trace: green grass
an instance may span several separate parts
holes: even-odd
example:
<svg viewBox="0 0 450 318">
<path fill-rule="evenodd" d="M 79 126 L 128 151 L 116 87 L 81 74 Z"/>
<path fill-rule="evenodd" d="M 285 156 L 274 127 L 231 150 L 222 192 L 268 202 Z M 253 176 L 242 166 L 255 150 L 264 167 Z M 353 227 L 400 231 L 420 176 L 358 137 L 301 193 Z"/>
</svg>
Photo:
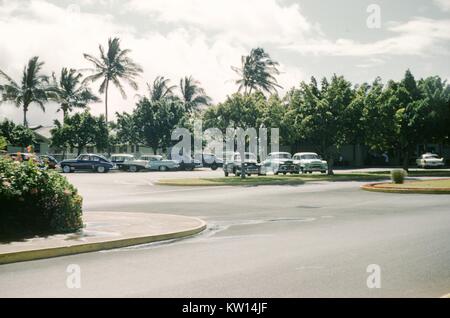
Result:
<svg viewBox="0 0 450 318">
<path fill-rule="evenodd" d="M 450 171 L 448 170 L 411 170 L 408 172 L 408 176 L 412 177 L 416 176 L 419 177 L 450 177 Z M 377 175 L 382 174 L 380 175 L 390 174 L 390 170 L 386 170 L 384 171 L 376 171 L 369 172 L 367 173 Z"/>
<path fill-rule="evenodd" d="M 383 175 L 363 174 L 352 173 L 348 174 L 339 174 L 331 176 L 319 174 L 303 175 L 271 176 L 254 176 L 243 179 L 239 177 L 206 178 L 195 178 L 173 179 L 161 179 L 157 181 L 157 185 L 186 186 L 249 186 L 272 185 L 300 185 L 306 182 L 319 181 L 373 181 L 390 179 L 388 175 Z"/>
<path fill-rule="evenodd" d="M 393 188 L 407 189 L 411 188 L 413 189 L 420 188 L 427 189 L 444 188 L 448 188 L 450 191 L 450 179 L 442 179 L 438 180 L 432 180 L 416 181 L 406 182 L 402 184 L 383 184 L 379 186 Z"/>
</svg>

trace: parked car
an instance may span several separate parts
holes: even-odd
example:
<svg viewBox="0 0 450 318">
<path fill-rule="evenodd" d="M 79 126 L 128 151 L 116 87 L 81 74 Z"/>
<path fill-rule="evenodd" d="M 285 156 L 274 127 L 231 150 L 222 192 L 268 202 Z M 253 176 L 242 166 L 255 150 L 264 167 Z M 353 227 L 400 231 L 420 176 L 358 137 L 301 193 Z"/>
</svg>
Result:
<svg viewBox="0 0 450 318">
<path fill-rule="evenodd" d="M 226 160 L 223 164 L 223 169 L 226 178 L 229 174 L 233 174 L 240 177 L 242 169 L 242 162 L 240 153 L 235 153 L 231 156 L 226 156 Z M 260 175 L 260 166 L 258 165 L 257 158 L 255 154 L 246 152 L 245 155 L 244 166 L 245 164 L 245 174 L 249 176 L 254 175 Z"/>
<path fill-rule="evenodd" d="M 17 152 L 19 153 L 12 153 L 8 154 L 9 157 L 14 160 L 24 162 L 30 161 L 30 160 L 34 162 L 38 165 L 40 169 L 47 169 L 47 165 L 42 161 L 40 157 L 35 154 L 29 153 L 23 153 Z"/>
<path fill-rule="evenodd" d="M 150 170 L 167 171 L 172 170 L 176 170 L 180 168 L 180 164 L 178 161 L 174 160 L 169 160 L 163 159 L 163 157 L 159 155 L 145 155 L 141 156 L 141 160 L 143 160 L 147 161 L 146 169 Z"/>
<path fill-rule="evenodd" d="M 317 172 L 326 173 L 328 169 L 328 165 L 327 161 L 322 160 L 320 156 L 316 153 L 308 152 L 302 152 L 294 154 L 293 159 L 294 164 L 299 165 L 301 173 L 310 173 Z"/>
<path fill-rule="evenodd" d="M 174 160 L 178 162 L 179 166 L 179 170 L 186 171 L 192 171 L 197 168 L 201 168 L 202 166 L 202 165 L 201 161 L 195 159 L 189 158 L 184 158 L 186 159 L 178 160 Z"/>
<path fill-rule="evenodd" d="M 127 160 L 123 162 L 120 164 L 121 168 L 121 170 L 125 171 L 134 172 L 139 172 L 143 170 L 146 170 L 149 162 L 148 158 L 143 157 L 145 158 L 137 159 L 133 158 L 132 160 Z"/>
<path fill-rule="evenodd" d="M 41 155 L 40 158 L 46 166 L 50 169 L 56 169 L 58 166 L 58 162 L 53 156 L 47 155 Z"/>
<path fill-rule="evenodd" d="M 64 160 L 60 162 L 61 169 L 64 173 L 68 173 L 73 172 L 78 170 L 91 171 L 101 173 L 105 173 L 112 169 L 115 166 L 111 162 L 104 157 L 99 155 L 91 154 L 81 154 L 77 159 L 69 160 Z"/>
<path fill-rule="evenodd" d="M 293 162 L 291 154 L 287 152 L 274 152 L 269 154 L 267 158 L 261 164 L 261 174 L 265 176 L 268 172 L 272 172 L 276 175 L 282 173 L 285 175 L 289 173 L 294 174 L 299 174 L 300 170 L 300 166 Z"/>
<path fill-rule="evenodd" d="M 215 155 L 213 154 L 205 153 L 204 155 L 203 153 L 202 163 L 203 167 L 210 168 L 215 171 L 216 170 L 221 167 L 223 167 L 224 162 L 223 159 L 219 158 Z"/>
<path fill-rule="evenodd" d="M 445 165 L 444 158 L 438 156 L 438 155 L 430 153 L 425 153 L 420 156 L 416 161 L 418 167 L 423 168 L 443 168 Z"/>
<path fill-rule="evenodd" d="M 129 154 L 112 154 L 111 157 L 110 161 L 120 170 L 125 170 L 124 168 L 124 164 L 127 162 L 135 160 L 135 158 L 133 155 Z"/>
</svg>

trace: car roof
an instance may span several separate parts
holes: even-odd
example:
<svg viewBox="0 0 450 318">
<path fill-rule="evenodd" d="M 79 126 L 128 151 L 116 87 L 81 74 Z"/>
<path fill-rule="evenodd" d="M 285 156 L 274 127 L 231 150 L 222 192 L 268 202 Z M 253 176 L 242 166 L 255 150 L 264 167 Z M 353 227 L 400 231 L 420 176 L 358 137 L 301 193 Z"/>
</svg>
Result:
<svg viewBox="0 0 450 318">
<path fill-rule="evenodd" d="M 311 152 L 300 152 L 298 153 L 293 154 L 295 155 L 318 155 L 317 153 Z"/>
<path fill-rule="evenodd" d="M 118 156 L 123 157 L 133 157 L 133 155 L 131 154 L 112 154 L 111 157 L 120 157 Z"/>
<path fill-rule="evenodd" d="M 268 155 L 282 154 L 287 154 L 292 155 L 288 152 L 273 152 Z"/>
</svg>

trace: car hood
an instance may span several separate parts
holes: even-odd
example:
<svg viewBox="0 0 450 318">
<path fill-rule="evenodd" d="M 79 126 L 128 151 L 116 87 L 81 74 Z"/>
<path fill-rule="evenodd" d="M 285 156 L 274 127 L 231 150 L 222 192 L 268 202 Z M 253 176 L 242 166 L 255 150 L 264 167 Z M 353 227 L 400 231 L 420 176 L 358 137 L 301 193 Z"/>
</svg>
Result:
<svg viewBox="0 0 450 318">
<path fill-rule="evenodd" d="M 293 162 L 293 160 L 291 159 L 273 159 L 272 162 L 280 164 L 292 164 Z"/>
</svg>

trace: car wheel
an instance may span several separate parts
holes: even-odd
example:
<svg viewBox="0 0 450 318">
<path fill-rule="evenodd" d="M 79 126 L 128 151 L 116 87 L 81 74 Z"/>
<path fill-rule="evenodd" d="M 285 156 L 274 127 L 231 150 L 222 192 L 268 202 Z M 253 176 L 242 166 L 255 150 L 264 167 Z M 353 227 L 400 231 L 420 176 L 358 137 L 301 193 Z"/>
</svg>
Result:
<svg viewBox="0 0 450 318">
<path fill-rule="evenodd" d="M 229 175 L 229 173 L 228 172 L 224 172 L 225 177 L 228 177 Z"/>
<path fill-rule="evenodd" d="M 135 166 L 130 166 L 128 170 L 130 171 L 128 172 L 133 172 L 134 173 L 138 171 L 137 167 Z"/>
<path fill-rule="evenodd" d="M 194 167 L 192 166 L 186 166 L 184 170 L 189 171 L 193 171 L 194 169 Z"/>
<path fill-rule="evenodd" d="M 63 166 L 62 170 L 63 170 L 64 173 L 70 173 L 71 171 L 71 170 L 70 166 Z"/>
<path fill-rule="evenodd" d="M 286 171 L 285 173 L 284 171 L 283 175 L 287 175 Z"/>
<path fill-rule="evenodd" d="M 321 171 L 322 174 L 325 174 L 327 172 L 325 171 Z"/>
<path fill-rule="evenodd" d="M 168 170 L 169 169 L 165 166 L 162 166 L 158 169 L 163 172 Z"/>
<path fill-rule="evenodd" d="M 211 168 L 211 170 L 216 171 L 218 168 L 218 166 L 216 165 L 212 165 Z"/>
<path fill-rule="evenodd" d="M 279 173 L 277 170 L 275 173 L 274 171 L 274 175 L 277 175 L 278 177 Z"/>
<path fill-rule="evenodd" d="M 106 171 L 105 167 L 102 166 L 98 166 L 96 170 L 98 173 L 105 173 Z"/>
</svg>

